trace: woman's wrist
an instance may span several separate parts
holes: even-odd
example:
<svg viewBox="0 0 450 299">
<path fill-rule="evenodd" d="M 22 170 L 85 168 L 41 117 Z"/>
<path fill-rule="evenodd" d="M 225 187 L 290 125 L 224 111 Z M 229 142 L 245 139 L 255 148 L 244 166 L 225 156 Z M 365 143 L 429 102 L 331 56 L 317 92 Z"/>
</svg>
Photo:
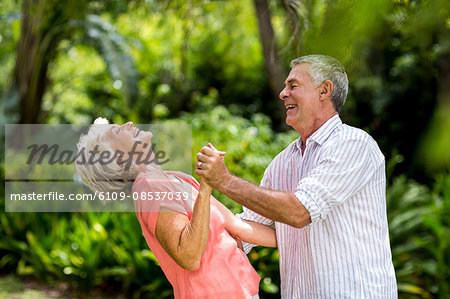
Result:
<svg viewBox="0 0 450 299">
<path fill-rule="evenodd" d="M 204 182 L 206 181 L 201 178 L 200 179 L 200 184 L 199 193 L 203 193 L 201 194 L 207 193 L 211 193 L 212 191 L 212 187 L 211 187 L 207 184 Z"/>
</svg>

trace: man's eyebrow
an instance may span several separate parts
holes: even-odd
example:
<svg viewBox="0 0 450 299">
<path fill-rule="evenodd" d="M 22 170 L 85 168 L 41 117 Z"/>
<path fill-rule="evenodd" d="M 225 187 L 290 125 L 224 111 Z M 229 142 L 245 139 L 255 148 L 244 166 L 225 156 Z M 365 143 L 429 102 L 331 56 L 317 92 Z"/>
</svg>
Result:
<svg viewBox="0 0 450 299">
<path fill-rule="evenodd" d="M 291 78 L 287 80 L 285 84 L 285 85 L 290 84 L 294 82 L 300 82 L 295 78 Z"/>
</svg>

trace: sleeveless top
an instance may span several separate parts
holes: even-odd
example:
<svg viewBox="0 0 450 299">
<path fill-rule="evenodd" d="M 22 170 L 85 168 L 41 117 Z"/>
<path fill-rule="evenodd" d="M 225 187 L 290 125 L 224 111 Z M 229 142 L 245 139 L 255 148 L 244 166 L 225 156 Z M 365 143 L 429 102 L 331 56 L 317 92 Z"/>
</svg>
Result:
<svg viewBox="0 0 450 299">
<path fill-rule="evenodd" d="M 193 177 L 181 172 L 167 172 L 163 173 L 147 172 L 139 175 L 133 186 L 133 194 L 136 213 L 148 246 L 154 254 L 167 278 L 173 287 L 175 298 L 213 298 L 218 299 L 249 298 L 258 293 L 260 277 L 253 268 L 244 252 L 238 248 L 234 239 L 229 235 L 224 226 L 224 217 L 217 206 L 216 200 L 211 196 L 210 203 L 210 213 L 209 238 L 205 253 L 202 258 L 200 268 L 196 271 L 189 271 L 184 269 L 176 263 L 162 247 L 155 236 L 155 228 L 160 207 L 164 207 L 184 214 L 191 220 L 193 209 L 200 185 Z M 184 200 L 185 194 L 189 194 L 189 200 Z"/>
</svg>

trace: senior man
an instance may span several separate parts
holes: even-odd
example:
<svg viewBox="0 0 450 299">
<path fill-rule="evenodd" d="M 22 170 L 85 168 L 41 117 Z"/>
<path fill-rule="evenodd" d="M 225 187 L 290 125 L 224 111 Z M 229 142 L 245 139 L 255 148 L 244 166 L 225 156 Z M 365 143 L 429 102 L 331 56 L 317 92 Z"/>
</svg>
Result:
<svg viewBox="0 0 450 299">
<path fill-rule="evenodd" d="M 244 219 L 275 227 L 279 253 L 282 298 L 397 298 L 397 288 L 389 241 L 385 193 L 386 182 L 384 157 L 374 139 L 362 130 L 343 124 L 339 114 L 347 96 L 348 80 L 343 66 L 334 58 L 323 55 L 308 55 L 291 61 L 291 70 L 279 97 L 286 105 L 286 123 L 299 133 L 300 137 L 275 157 L 266 170 L 260 186 L 241 179 L 229 173 L 224 163 L 222 155 L 211 146 L 204 147 L 197 156 L 196 174 L 203 178 L 213 187 L 243 206 L 245 211 L 239 216 Z M 243 244 L 247 253 L 251 248 L 252 244 Z"/>
</svg>

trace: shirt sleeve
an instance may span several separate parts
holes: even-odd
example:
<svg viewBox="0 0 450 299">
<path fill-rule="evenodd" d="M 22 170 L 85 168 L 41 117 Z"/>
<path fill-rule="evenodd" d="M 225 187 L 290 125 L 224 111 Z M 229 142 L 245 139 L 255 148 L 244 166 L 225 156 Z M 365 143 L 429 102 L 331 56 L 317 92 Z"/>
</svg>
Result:
<svg viewBox="0 0 450 299">
<path fill-rule="evenodd" d="M 243 207 L 243 212 L 239 214 L 234 215 L 243 220 L 251 221 L 255 222 L 274 228 L 275 226 L 275 222 L 245 207 Z M 271 188 L 270 177 L 269 172 L 270 174 L 269 168 L 268 168 L 265 173 L 260 185 L 261 187 L 270 188 Z M 242 241 L 243 247 L 245 253 L 248 254 L 252 248 L 258 246 L 253 244 L 252 244 Z"/>
<path fill-rule="evenodd" d="M 325 219 L 328 213 L 336 206 L 341 204 L 358 192 L 366 185 L 380 166 L 384 166 L 384 158 L 378 148 L 374 140 L 369 137 L 368 138 L 354 139 L 348 140 L 342 139 L 328 148 L 324 148 L 323 152 L 319 157 L 318 165 L 305 177 L 298 183 L 295 194 L 298 199 L 305 207 L 309 212 L 311 219 L 311 223 Z"/>
</svg>

